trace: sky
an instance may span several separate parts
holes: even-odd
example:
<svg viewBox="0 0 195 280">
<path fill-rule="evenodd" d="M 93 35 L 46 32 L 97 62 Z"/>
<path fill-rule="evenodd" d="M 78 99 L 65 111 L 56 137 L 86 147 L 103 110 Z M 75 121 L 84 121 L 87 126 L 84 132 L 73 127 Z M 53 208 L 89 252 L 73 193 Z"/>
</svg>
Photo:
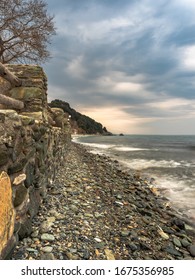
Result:
<svg viewBox="0 0 195 280">
<path fill-rule="evenodd" d="M 55 0 L 45 0 L 48 4 L 48 13 L 54 16 L 57 35 L 53 36 L 49 48 L 52 58 L 43 66 L 48 78 L 48 94 L 49 100 L 60 99 L 69 103 L 71 107 L 103 124 L 110 131 L 114 133 L 139 134 L 195 134 L 195 0 L 189 0 Z"/>
</svg>

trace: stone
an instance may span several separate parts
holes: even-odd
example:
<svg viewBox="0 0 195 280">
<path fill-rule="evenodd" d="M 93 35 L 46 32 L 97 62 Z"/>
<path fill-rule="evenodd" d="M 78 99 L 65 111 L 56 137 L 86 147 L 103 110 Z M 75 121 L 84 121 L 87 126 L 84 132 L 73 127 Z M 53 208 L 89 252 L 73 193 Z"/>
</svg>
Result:
<svg viewBox="0 0 195 280">
<path fill-rule="evenodd" d="M 164 250 L 168 253 L 172 255 L 180 257 L 182 254 L 177 250 L 171 246 L 167 246 Z"/>
<path fill-rule="evenodd" d="M 3 249 L 8 245 L 9 241 L 12 237 L 14 231 L 15 213 L 12 201 L 12 193 L 11 182 L 9 177 L 7 173 L 3 171 L 0 175 L 0 226 L 0 257 L 1 257 Z"/>
<path fill-rule="evenodd" d="M 20 230 L 19 228 L 18 235 L 21 240 L 22 239 L 31 235 L 32 231 L 32 221 L 26 217 L 26 219 L 22 220 L 21 223 Z"/>
<path fill-rule="evenodd" d="M 45 254 L 41 254 L 41 260 L 55 260 L 55 258 L 53 254 L 54 253 L 43 253 Z"/>
<path fill-rule="evenodd" d="M 33 253 L 38 253 L 38 251 L 36 249 L 32 248 L 26 248 L 26 251 Z"/>
<path fill-rule="evenodd" d="M 89 213 L 85 213 L 85 215 L 84 213 L 85 217 L 93 218 L 93 214 Z"/>
<path fill-rule="evenodd" d="M 104 251 L 106 255 L 108 261 L 109 260 L 115 260 L 115 259 L 114 255 L 112 251 L 108 249 L 105 249 Z"/>
<path fill-rule="evenodd" d="M 169 239 L 169 235 L 166 233 L 161 229 L 160 230 L 159 228 L 158 233 L 163 239 L 168 240 Z"/>
<path fill-rule="evenodd" d="M 130 231 L 126 230 L 122 231 L 121 232 L 121 236 L 124 237 L 128 237 L 130 233 Z"/>
<path fill-rule="evenodd" d="M 18 172 L 22 170 L 27 162 L 27 161 L 26 157 L 23 157 L 9 167 L 8 170 L 8 174 L 10 175 Z"/>
<path fill-rule="evenodd" d="M 41 224 L 40 228 L 40 232 L 43 233 L 48 233 L 46 232 L 50 231 L 51 227 L 53 226 L 53 222 L 49 221 L 45 221 Z"/>
<path fill-rule="evenodd" d="M 23 116 L 27 116 L 27 117 L 41 122 L 45 120 L 44 119 L 43 112 L 41 111 L 37 111 L 39 112 L 23 112 L 22 114 Z"/>
<path fill-rule="evenodd" d="M 98 242 L 100 243 L 95 243 L 94 247 L 97 249 L 103 249 L 104 248 L 106 244 L 103 242 Z"/>
<path fill-rule="evenodd" d="M 41 247 L 42 252 L 47 253 L 51 253 L 53 249 L 54 248 L 50 246 L 46 246 L 42 248 Z"/>
<path fill-rule="evenodd" d="M 130 249 L 134 252 L 134 251 L 138 250 L 138 247 L 135 243 L 131 242 L 132 243 L 128 243 L 130 244 L 128 245 Z"/>
<path fill-rule="evenodd" d="M 99 238 L 97 237 L 93 239 L 97 242 L 101 242 L 103 241 Z"/>
<path fill-rule="evenodd" d="M 174 245 L 178 247 L 182 247 L 182 245 L 179 239 L 174 237 L 173 240 Z"/>
<path fill-rule="evenodd" d="M 24 185 L 21 185 L 17 187 L 14 200 L 14 207 L 17 207 L 25 201 L 28 195 L 28 191 Z"/>
<path fill-rule="evenodd" d="M 16 186 L 20 184 L 26 180 L 26 174 L 22 173 L 24 174 L 21 174 L 14 179 L 13 184 L 13 185 L 17 185 Z"/>
<path fill-rule="evenodd" d="M 35 119 L 27 116 L 21 115 L 21 119 L 22 123 L 24 126 L 33 125 L 35 123 Z"/>
<path fill-rule="evenodd" d="M 1 146 L 0 144 L 0 166 L 1 166 L 7 163 L 9 159 L 9 157 L 7 149 L 3 143 Z"/>
<path fill-rule="evenodd" d="M 187 238 L 183 238 L 181 241 L 182 246 L 186 248 L 187 247 L 191 244 L 188 240 Z"/>
<path fill-rule="evenodd" d="M 34 238 L 38 237 L 39 233 L 39 230 L 36 230 L 32 232 L 31 237 Z"/>
<path fill-rule="evenodd" d="M 15 99 L 26 101 L 27 100 L 39 99 L 43 99 L 43 91 L 41 89 L 33 87 L 14 87 L 16 88 L 12 88 L 9 92 L 9 96 Z"/>
<path fill-rule="evenodd" d="M 195 244 L 189 246 L 189 251 L 192 257 L 195 257 Z"/>
<path fill-rule="evenodd" d="M 55 239 L 54 235 L 46 233 L 45 233 L 41 235 L 41 240 L 46 241 L 54 241 Z"/>
<path fill-rule="evenodd" d="M 78 211 L 78 207 L 74 205 L 71 205 L 70 207 L 72 211 L 77 212 Z"/>
<path fill-rule="evenodd" d="M 122 208 L 123 204 L 123 203 L 119 201 L 115 201 L 114 204 L 120 207 L 121 206 Z"/>
</svg>

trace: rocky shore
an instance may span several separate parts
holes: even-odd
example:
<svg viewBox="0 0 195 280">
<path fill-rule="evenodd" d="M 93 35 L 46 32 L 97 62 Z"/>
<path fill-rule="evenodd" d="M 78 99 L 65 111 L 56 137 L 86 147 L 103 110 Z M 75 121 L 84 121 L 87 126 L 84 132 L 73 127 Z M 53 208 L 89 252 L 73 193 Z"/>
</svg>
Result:
<svg viewBox="0 0 195 280">
<path fill-rule="evenodd" d="M 59 170 L 56 180 L 48 191 L 48 195 L 41 207 L 38 215 L 33 222 L 33 230 L 31 236 L 20 241 L 13 254 L 12 259 L 21 260 L 55 260 L 110 260 L 114 259 L 121 260 L 161 259 L 165 260 L 180 259 L 195 259 L 195 229 L 180 218 L 177 214 L 169 205 L 169 201 L 161 196 L 155 187 L 152 179 L 142 178 L 139 173 L 132 174 L 122 171 L 118 162 L 101 155 L 90 154 L 82 145 L 73 143 L 63 167 Z"/>
</svg>

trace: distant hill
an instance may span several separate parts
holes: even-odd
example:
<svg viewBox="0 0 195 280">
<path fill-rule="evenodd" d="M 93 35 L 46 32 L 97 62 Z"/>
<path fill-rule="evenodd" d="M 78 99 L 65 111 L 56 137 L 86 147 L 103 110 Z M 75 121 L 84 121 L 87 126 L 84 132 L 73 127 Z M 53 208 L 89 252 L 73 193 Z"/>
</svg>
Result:
<svg viewBox="0 0 195 280">
<path fill-rule="evenodd" d="M 66 102 L 61 100 L 56 99 L 50 102 L 49 105 L 49 106 L 53 108 L 59 108 L 63 109 L 64 112 L 71 116 L 70 122 L 71 124 L 72 129 L 72 133 L 83 134 L 97 134 L 108 135 L 112 135 L 112 133 L 108 132 L 106 128 L 100 123 L 89 117 L 78 112 L 72 108 L 70 107 L 69 103 Z"/>
</svg>

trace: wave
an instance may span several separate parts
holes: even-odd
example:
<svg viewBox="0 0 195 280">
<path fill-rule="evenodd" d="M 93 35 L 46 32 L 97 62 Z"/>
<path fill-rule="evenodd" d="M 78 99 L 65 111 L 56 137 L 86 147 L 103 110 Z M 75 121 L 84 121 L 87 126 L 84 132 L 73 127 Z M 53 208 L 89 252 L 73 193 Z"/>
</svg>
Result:
<svg viewBox="0 0 195 280">
<path fill-rule="evenodd" d="M 112 148 L 116 151 L 122 151 L 126 152 L 130 151 L 128 152 L 132 151 L 134 151 L 132 152 L 136 151 L 149 150 L 147 149 L 141 148 L 137 148 L 126 146 L 120 146 L 118 147 L 117 147 Z"/>
<path fill-rule="evenodd" d="M 154 160 L 136 159 L 130 159 L 132 160 L 124 161 L 126 160 L 121 160 L 121 164 L 122 163 L 128 166 L 129 168 L 134 169 L 144 169 L 158 167 L 164 168 L 171 167 L 171 168 L 181 166 L 181 165 L 184 166 L 179 162 L 177 162 L 173 160 L 168 161 L 166 160 L 158 160 L 160 161 Z"/>
</svg>

